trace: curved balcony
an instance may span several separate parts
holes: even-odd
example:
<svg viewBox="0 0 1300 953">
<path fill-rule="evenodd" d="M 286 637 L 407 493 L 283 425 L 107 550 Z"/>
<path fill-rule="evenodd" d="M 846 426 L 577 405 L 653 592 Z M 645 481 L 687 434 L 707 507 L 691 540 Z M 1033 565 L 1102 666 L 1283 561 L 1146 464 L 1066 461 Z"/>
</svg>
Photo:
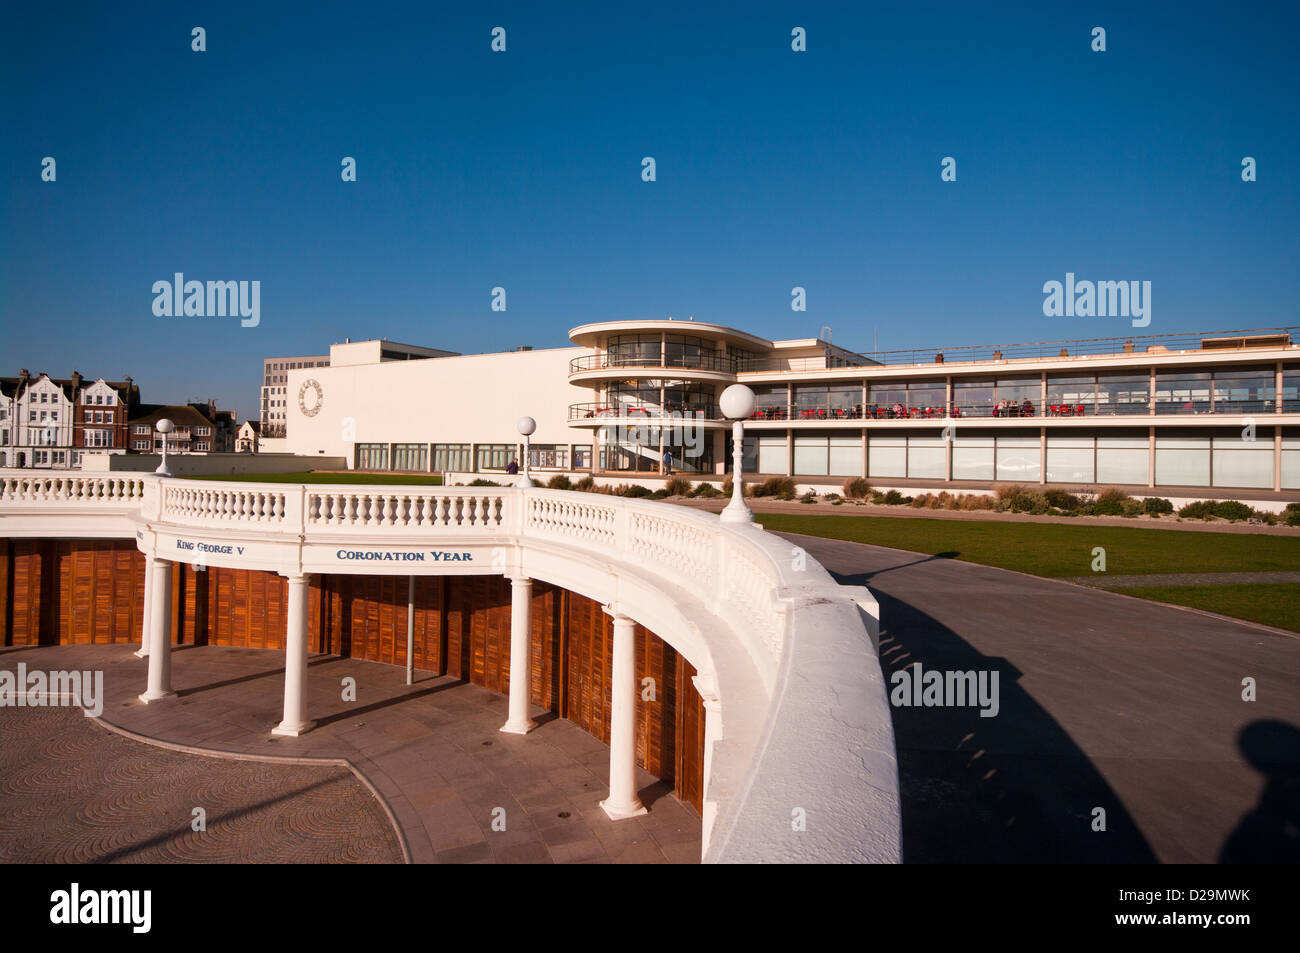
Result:
<svg viewBox="0 0 1300 953">
<path fill-rule="evenodd" d="M 720 356 L 714 352 L 673 355 L 663 359 L 657 349 L 653 352 L 633 353 L 607 353 L 587 355 L 570 360 L 568 377 L 571 383 L 598 383 L 609 379 L 629 377 L 644 378 L 668 378 L 730 382 L 736 379 L 736 359 Z"/>
<path fill-rule="evenodd" d="M 648 421 L 709 422 L 722 422 L 722 417 L 715 403 L 709 402 L 696 402 L 681 406 L 661 406 L 657 404 L 643 403 L 632 404 L 619 403 L 586 402 L 568 405 L 568 422 L 581 424 L 585 422 L 598 426 L 608 423 L 643 423 Z"/>
<path fill-rule="evenodd" d="M 307 579 L 314 574 L 499 575 L 544 581 L 603 603 L 618 625 L 642 624 L 690 662 L 707 714 L 704 729 L 703 860 L 713 862 L 901 860 L 896 760 L 887 691 L 873 642 L 878 639 L 878 605 L 865 588 L 840 586 L 813 559 L 792 560 L 789 543 L 754 526 L 725 524 L 711 514 L 661 503 L 546 489 L 234 483 L 137 476 L 55 476 L 5 470 L 0 476 L 0 535 L 29 539 L 107 537 L 130 538 L 145 557 L 153 587 L 147 702 L 169 696 L 170 661 L 165 622 L 169 564 L 201 559 L 206 566 L 268 571 L 288 576 L 289 609 L 285 677 L 285 720 L 275 732 L 292 736 L 311 727 L 304 719 L 290 724 L 290 703 L 305 717 Z M 812 837 L 791 830 L 789 805 L 798 805 L 838 837 Z M 528 624 L 511 617 L 511 645 L 528 645 Z M 611 749 L 611 800 L 613 796 L 616 747 Z"/>
</svg>

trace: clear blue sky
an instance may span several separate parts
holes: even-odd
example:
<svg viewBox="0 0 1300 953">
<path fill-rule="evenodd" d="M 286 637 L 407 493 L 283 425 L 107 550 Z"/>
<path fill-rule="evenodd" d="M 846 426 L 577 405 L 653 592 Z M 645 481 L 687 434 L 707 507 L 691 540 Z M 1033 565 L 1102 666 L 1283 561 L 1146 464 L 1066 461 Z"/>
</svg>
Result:
<svg viewBox="0 0 1300 953">
<path fill-rule="evenodd" d="M 1042 284 L 1073 270 L 1080 278 L 1152 281 L 1152 333 L 1297 324 L 1300 295 L 1300 69 L 1297 3 L 903 4 L 603 4 L 62 3 L 7 3 L 0 45 L 0 323 L 0 369 L 136 378 L 150 402 L 211 397 L 254 417 L 263 356 L 325 352 L 332 341 L 378 336 L 467 352 L 566 345 L 568 328 L 591 320 L 692 315 L 774 337 L 815 336 L 823 325 L 852 350 L 885 349 L 1133 334 L 1126 318 L 1044 318 Z M 189 278 L 261 280 L 261 326 L 244 330 L 234 318 L 155 318 L 151 285 L 179 270 Z M 357 157 L 358 182 L 340 181 L 342 156 Z M 941 157 L 957 158 L 957 182 L 940 182 Z M 790 288 L 807 288 L 808 311 L 790 311 Z M 507 53 L 490 52 L 492 27 L 507 28 Z M 808 52 L 790 51 L 792 27 L 807 28 Z M 491 288 L 506 287 L 508 311 L 490 311 Z M 1259 181 L 1242 183 L 1239 163 L 1255 156 Z M 641 158 L 656 157 L 658 181 L 641 182 Z M 207 52 L 191 52 L 191 27 L 207 29 Z M 56 157 L 57 182 L 41 182 L 41 159 Z M 1090 50 L 1092 27 L 1107 29 L 1107 52 Z"/>
</svg>

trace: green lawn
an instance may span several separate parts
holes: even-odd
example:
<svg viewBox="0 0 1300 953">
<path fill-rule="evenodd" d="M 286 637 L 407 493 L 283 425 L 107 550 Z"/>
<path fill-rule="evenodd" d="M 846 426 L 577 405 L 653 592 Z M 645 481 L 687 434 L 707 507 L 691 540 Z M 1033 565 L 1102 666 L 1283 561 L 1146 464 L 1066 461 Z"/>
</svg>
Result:
<svg viewBox="0 0 1300 953">
<path fill-rule="evenodd" d="M 1161 602 L 1172 603 L 1245 619 L 1277 627 L 1300 631 L 1300 584 L 1239 584 L 1216 586 L 1176 587 L 1172 586 L 1128 588 L 1115 590 L 1122 593 Z"/>
<path fill-rule="evenodd" d="M 187 476 L 186 479 L 249 482 L 319 484 L 421 485 L 442 485 L 441 475 L 422 473 L 363 473 L 351 472 L 306 472 L 271 474 L 248 474 L 197 476 Z"/>
<path fill-rule="evenodd" d="M 1084 525 L 878 517 L 760 513 L 755 516 L 767 529 L 848 540 L 934 555 L 945 553 L 962 560 L 1049 577 L 1092 576 L 1093 548 L 1105 548 L 1107 574 L 1129 574 L 1300 570 L 1300 538 L 1257 534 L 1235 534 Z"/>
</svg>

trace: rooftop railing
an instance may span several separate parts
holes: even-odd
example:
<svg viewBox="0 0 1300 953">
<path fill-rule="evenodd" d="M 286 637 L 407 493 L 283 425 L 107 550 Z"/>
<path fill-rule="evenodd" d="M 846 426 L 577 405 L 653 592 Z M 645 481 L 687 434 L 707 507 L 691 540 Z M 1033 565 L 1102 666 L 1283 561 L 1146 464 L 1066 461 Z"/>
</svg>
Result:
<svg viewBox="0 0 1300 953">
<path fill-rule="evenodd" d="M 866 361 L 883 365 L 929 364 L 1116 355 L 1125 354 L 1156 354 L 1172 351 L 1202 351 L 1212 355 L 1218 351 L 1257 347 L 1298 346 L 1293 343 L 1300 326 L 1281 327 L 1217 332 L 1183 332 L 1166 334 L 1078 339 L 1011 344 L 983 345 L 864 352 L 858 355 Z M 1216 343 L 1210 347 L 1203 346 L 1207 341 Z"/>
</svg>

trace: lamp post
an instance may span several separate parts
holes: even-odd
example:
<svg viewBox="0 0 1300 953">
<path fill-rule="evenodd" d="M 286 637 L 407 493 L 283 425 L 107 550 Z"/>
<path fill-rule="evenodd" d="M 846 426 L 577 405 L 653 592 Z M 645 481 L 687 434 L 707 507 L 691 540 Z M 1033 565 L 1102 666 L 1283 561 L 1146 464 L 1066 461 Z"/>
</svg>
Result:
<svg viewBox="0 0 1300 953">
<path fill-rule="evenodd" d="M 516 485 L 522 488 L 536 486 L 535 482 L 529 478 L 530 436 L 536 431 L 536 422 L 532 417 L 523 416 L 517 422 L 518 432 L 524 437 L 525 445 L 522 465 Z"/>
<path fill-rule="evenodd" d="M 162 436 L 162 455 L 159 467 L 155 470 L 155 474 L 166 477 L 170 477 L 172 475 L 167 466 L 166 456 L 167 450 L 167 434 L 173 432 L 175 428 L 173 422 L 168 418 L 161 418 L 155 423 L 155 428 Z"/>
<path fill-rule="evenodd" d="M 720 515 L 721 521 L 731 523 L 752 523 L 754 515 L 743 500 L 743 455 L 744 421 L 754 413 L 756 399 L 752 389 L 742 384 L 734 384 L 727 387 L 719 397 L 718 404 L 724 418 L 732 421 L 733 448 L 733 487 L 731 500 Z"/>
</svg>

